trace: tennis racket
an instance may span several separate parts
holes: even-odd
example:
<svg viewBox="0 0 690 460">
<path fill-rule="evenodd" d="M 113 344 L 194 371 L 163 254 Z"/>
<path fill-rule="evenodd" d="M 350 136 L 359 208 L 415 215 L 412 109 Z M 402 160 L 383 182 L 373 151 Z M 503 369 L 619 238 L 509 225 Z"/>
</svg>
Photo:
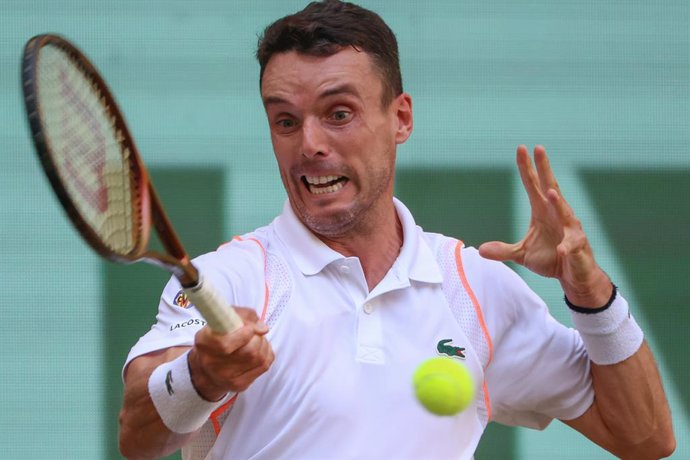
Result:
<svg viewBox="0 0 690 460">
<path fill-rule="evenodd" d="M 104 80 L 83 53 L 61 36 L 47 34 L 34 37 L 27 42 L 23 55 L 22 80 L 26 110 L 35 148 L 46 176 L 69 218 L 83 238 L 99 255 L 114 262 L 127 264 L 142 261 L 165 268 L 179 280 L 190 301 L 196 306 L 212 330 L 219 333 L 229 332 L 241 326 L 242 322 L 233 307 L 223 300 L 193 265 L 164 211 L 122 115 Z M 164 253 L 148 249 L 152 224 L 164 248 Z"/>
</svg>

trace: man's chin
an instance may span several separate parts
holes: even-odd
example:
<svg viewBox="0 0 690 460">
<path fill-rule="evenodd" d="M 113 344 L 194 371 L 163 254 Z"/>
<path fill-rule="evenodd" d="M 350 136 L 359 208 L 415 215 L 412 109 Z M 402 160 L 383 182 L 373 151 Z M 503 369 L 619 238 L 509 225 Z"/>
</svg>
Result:
<svg viewBox="0 0 690 460">
<path fill-rule="evenodd" d="M 305 225 L 315 234 L 331 238 L 344 235 L 354 227 L 355 222 L 351 211 L 342 209 L 337 211 L 333 210 L 329 212 L 325 212 L 321 210 L 317 213 L 307 212 L 301 214 L 300 218 Z"/>
</svg>

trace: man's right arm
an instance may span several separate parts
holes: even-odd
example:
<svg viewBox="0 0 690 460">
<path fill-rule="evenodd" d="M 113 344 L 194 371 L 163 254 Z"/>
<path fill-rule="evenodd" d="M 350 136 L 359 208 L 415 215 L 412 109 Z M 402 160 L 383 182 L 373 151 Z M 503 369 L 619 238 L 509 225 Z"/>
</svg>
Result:
<svg viewBox="0 0 690 460">
<path fill-rule="evenodd" d="M 173 347 L 136 357 L 125 369 L 125 388 L 123 405 L 120 415 L 120 451 L 126 458 L 133 459 L 157 458 L 175 452 L 193 437 L 195 433 L 176 433 L 166 426 L 155 406 L 149 392 L 149 378 L 158 366 L 174 360 L 190 349 L 188 358 L 189 374 L 196 393 L 204 399 L 211 402 L 221 400 L 226 394 L 243 391 L 259 376 L 268 370 L 274 359 L 273 350 L 264 335 L 269 331 L 266 325 L 259 321 L 253 309 L 237 308 L 245 324 L 240 329 L 226 334 L 216 334 L 206 327 L 196 333 L 194 347 Z"/>
<path fill-rule="evenodd" d="M 135 359 L 128 365 L 125 375 L 125 389 L 123 405 L 119 416 L 120 430 L 119 447 L 123 456 L 129 459 L 142 458 L 157 458 L 171 453 L 179 449 L 192 437 L 194 433 L 184 434 L 173 433 L 165 426 L 151 400 L 148 389 L 148 381 L 153 370 L 160 365 L 173 360 L 185 352 L 190 347 L 174 347 L 144 355 Z"/>
</svg>

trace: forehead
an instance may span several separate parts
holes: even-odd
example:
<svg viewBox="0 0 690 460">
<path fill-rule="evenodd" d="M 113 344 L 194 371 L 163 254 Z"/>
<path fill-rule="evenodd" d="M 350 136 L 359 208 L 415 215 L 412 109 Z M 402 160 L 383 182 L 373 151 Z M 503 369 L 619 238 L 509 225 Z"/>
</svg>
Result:
<svg viewBox="0 0 690 460">
<path fill-rule="evenodd" d="M 380 97 L 383 87 L 380 75 L 371 57 L 368 53 L 348 47 L 330 56 L 313 56 L 291 51 L 277 54 L 272 57 L 266 66 L 261 83 L 261 92 L 264 103 L 275 98 L 289 100 L 299 97 L 327 95 L 335 88 L 347 88 L 347 92 L 351 92 L 362 98 L 375 97 Z"/>
</svg>

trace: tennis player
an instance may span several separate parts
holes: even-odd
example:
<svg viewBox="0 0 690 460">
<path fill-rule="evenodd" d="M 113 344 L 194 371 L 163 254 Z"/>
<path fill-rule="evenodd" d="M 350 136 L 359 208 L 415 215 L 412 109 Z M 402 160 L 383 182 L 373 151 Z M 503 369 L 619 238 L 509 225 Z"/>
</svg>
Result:
<svg viewBox="0 0 690 460">
<path fill-rule="evenodd" d="M 395 35 L 377 14 L 352 4 L 329 0 L 315 3 L 268 26 L 259 42 L 260 88 L 276 159 L 288 198 L 282 213 L 266 226 L 242 236 L 195 261 L 228 301 L 238 306 L 245 326 L 224 335 L 213 334 L 173 278 L 164 289 L 155 326 L 132 348 L 123 371 L 126 387 L 121 418 L 120 449 L 127 458 L 152 458 L 182 449 L 185 458 L 240 459 L 470 459 L 489 421 L 541 429 L 557 418 L 621 458 L 656 459 L 670 455 L 676 447 L 669 409 L 653 357 L 623 295 L 597 263 L 578 219 L 561 195 L 543 147 L 534 148 L 533 159 L 525 145 L 517 148 L 517 165 L 533 211 L 528 233 L 518 243 L 489 242 L 474 250 L 451 237 L 423 231 L 403 203 L 393 197 L 396 148 L 407 140 L 413 129 L 412 97 L 403 91 Z M 469 368 L 477 387 L 477 399 L 456 417 L 437 417 L 426 412 L 414 399 L 410 378 L 418 363 L 448 349 Z M 501 261 L 513 261 L 561 283 L 566 301 L 562 307 L 571 309 L 576 330 L 555 322 L 541 299 Z"/>
</svg>

